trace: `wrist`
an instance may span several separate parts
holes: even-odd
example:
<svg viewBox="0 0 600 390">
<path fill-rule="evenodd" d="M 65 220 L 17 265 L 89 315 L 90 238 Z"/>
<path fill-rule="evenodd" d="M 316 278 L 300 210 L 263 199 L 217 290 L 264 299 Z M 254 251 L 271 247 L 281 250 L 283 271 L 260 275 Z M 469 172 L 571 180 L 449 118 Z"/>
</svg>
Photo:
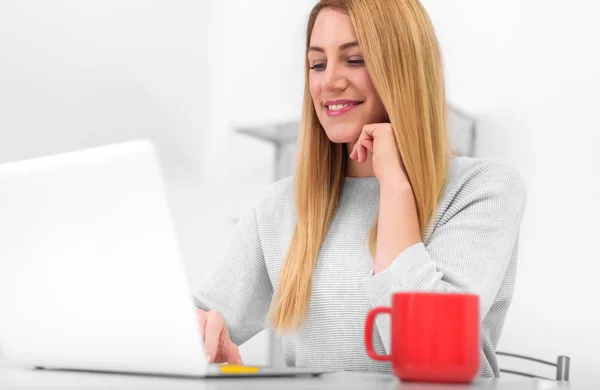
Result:
<svg viewBox="0 0 600 390">
<path fill-rule="evenodd" d="M 380 188 L 380 193 L 383 197 L 385 195 L 389 196 L 405 198 L 414 198 L 414 194 L 412 188 L 410 184 L 407 180 L 403 179 L 391 179 L 389 180 L 382 180 L 379 182 Z"/>
</svg>

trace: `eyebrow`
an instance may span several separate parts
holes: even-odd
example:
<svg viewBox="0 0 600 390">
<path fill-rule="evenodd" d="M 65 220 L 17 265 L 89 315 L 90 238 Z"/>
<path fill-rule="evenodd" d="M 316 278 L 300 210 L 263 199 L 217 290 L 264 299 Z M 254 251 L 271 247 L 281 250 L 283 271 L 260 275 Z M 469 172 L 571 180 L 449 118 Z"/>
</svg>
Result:
<svg viewBox="0 0 600 390">
<path fill-rule="evenodd" d="M 355 41 L 351 42 L 345 43 L 339 46 L 339 50 L 342 51 L 352 47 L 359 46 L 358 41 Z M 308 49 L 308 51 L 312 51 L 325 52 L 325 50 L 323 48 L 315 46 L 310 46 Z"/>
</svg>

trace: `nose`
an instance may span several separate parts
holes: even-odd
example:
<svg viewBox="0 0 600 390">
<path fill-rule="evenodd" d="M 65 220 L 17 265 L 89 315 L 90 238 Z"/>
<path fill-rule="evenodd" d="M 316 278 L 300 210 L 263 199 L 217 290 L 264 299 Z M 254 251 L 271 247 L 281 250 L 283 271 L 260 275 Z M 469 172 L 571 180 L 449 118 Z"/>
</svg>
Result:
<svg viewBox="0 0 600 390">
<path fill-rule="evenodd" d="M 327 92 L 325 91 L 344 90 L 347 86 L 347 80 L 344 76 L 338 65 L 334 63 L 330 62 L 326 68 L 323 82 L 321 86 L 322 91 Z"/>
</svg>

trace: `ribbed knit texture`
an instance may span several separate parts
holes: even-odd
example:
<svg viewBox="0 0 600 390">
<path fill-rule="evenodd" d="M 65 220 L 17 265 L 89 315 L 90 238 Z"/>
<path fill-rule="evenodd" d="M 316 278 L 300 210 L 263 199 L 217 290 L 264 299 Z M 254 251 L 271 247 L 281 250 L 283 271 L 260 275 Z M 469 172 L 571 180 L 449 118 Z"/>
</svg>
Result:
<svg viewBox="0 0 600 390">
<path fill-rule="evenodd" d="M 390 363 L 376 362 L 367 356 L 363 339 L 365 318 L 368 311 L 375 306 L 389 306 L 391 294 L 400 291 L 472 292 L 479 295 L 481 306 L 481 376 L 499 376 L 495 350 L 512 297 L 516 274 L 519 230 L 526 203 L 526 189 L 518 173 L 507 164 L 498 160 L 453 157 L 449 178 L 434 219 L 432 233 L 428 240 L 411 246 L 398 255 L 388 269 L 376 275 L 372 275 L 373 259 L 368 248 L 368 234 L 378 212 L 379 198 L 379 184 L 375 178 L 346 178 L 340 205 L 321 248 L 313 277 L 311 302 L 307 320 L 301 331 L 283 337 L 285 361 L 288 366 L 324 368 L 342 370 L 372 370 L 390 372 Z M 266 327 L 267 314 L 296 220 L 292 178 L 286 178 L 273 184 L 263 199 L 239 221 L 232 239 L 218 265 L 194 295 L 197 306 L 206 310 L 213 309 L 221 311 L 225 318 L 233 341 L 239 345 Z M 390 320 L 388 315 L 377 316 L 373 342 L 378 353 L 390 353 Z"/>
</svg>

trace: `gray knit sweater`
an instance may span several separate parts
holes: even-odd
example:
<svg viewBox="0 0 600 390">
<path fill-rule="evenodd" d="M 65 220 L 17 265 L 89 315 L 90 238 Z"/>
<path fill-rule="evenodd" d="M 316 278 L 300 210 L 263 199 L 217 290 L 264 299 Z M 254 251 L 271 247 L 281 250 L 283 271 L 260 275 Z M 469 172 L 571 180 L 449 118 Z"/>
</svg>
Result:
<svg viewBox="0 0 600 390">
<path fill-rule="evenodd" d="M 372 275 L 373 259 L 368 248 L 368 234 L 378 211 L 379 185 L 375 178 L 346 178 L 340 205 L 320 251 L 313 278 L 311 301 L 307 320 L 302 330 L 283 338 L 285 362 L 288 366 L 313 367 L 341 370 L 365 370 L 390 371 L 390 364 L 371 360 L 366 353 L 363 337 L 365 318 L 368 311 L 375 306 L 389 306 L 391 294 L 398 291 L 474 292 L 479 295 L 481 304 L 481 376 L 499 376 L 495 350 L 512 297 L 516 273 L 519 230 L 526 203 L 526 189 L 518 173 L 506 163 L 497 160 L 453 157 L 449 176 L 442 200 L 436 212 L 431 237 L 404 250 L 384 272 Z M 263 199 L 239 221 L 232 240 L 215 270 L 197 290 L 195 296 L 197 306 L 206 310 L 215 309 L 222 312 L 233 340 L 238 346 L 266 327 L 265 320 L 296 220 L 292 178 L 286 178 L 271 185 Z M 380 353 L 390 353 L 390 316 L 378 316 L 373 339 L 375 349 Z"/>
</svg>

